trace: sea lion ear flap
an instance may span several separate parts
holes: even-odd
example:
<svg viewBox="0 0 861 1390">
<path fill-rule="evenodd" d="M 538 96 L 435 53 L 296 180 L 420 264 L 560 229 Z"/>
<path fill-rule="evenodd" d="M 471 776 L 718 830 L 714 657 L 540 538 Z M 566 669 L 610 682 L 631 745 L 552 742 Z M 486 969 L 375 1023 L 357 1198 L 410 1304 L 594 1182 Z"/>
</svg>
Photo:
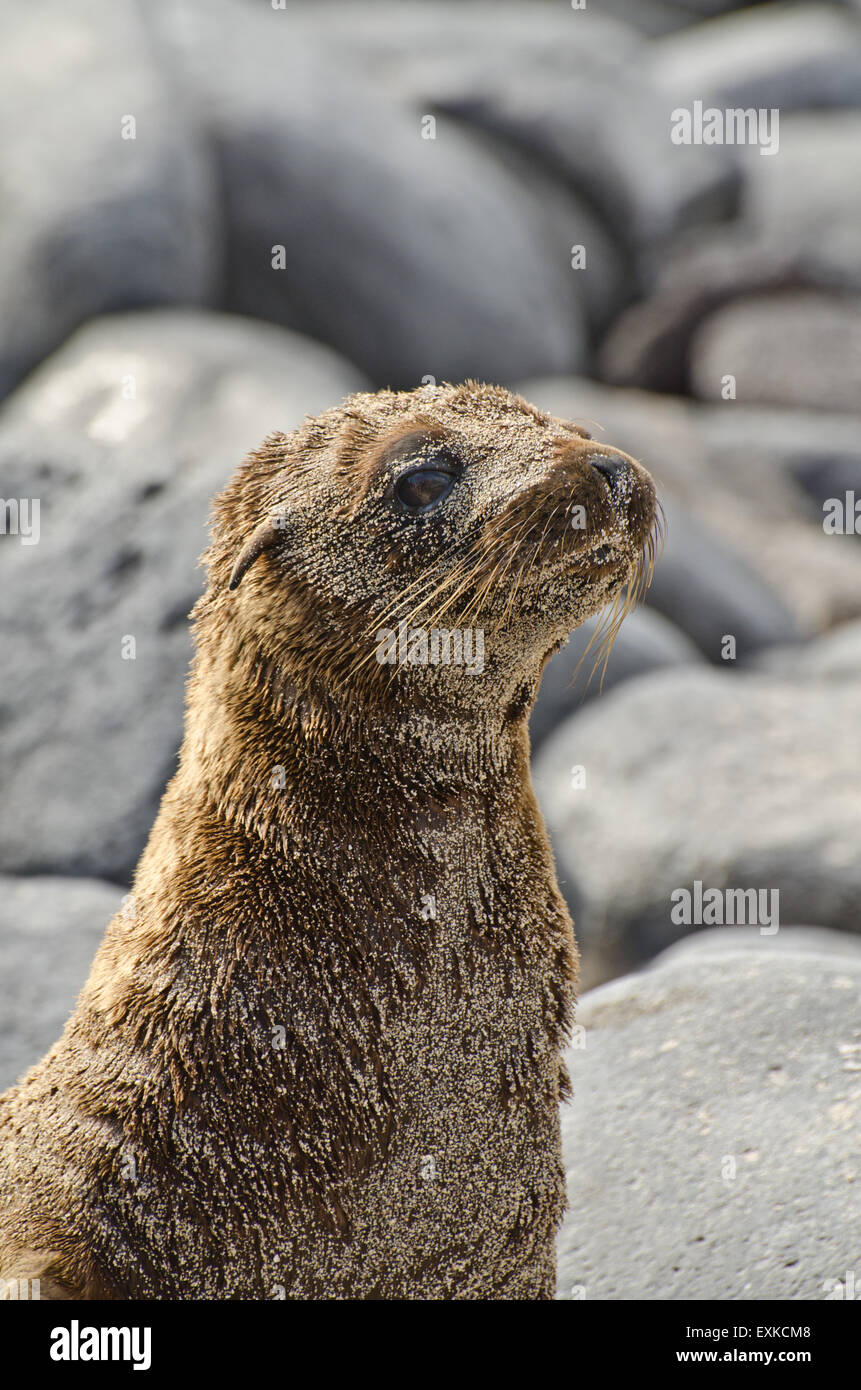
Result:
<svg viewBox="0 0 861 1390">
<path fill-rule="evenodd" d="M 228 585 L 229 590 L 235 590 L 248 570 L 264 551 L 274 548 L 284 536 L 286 530 L 283 514 L 276 514 L 267 517 L 257 526 L 242 550 L 233 568 Z"/>
</svg>

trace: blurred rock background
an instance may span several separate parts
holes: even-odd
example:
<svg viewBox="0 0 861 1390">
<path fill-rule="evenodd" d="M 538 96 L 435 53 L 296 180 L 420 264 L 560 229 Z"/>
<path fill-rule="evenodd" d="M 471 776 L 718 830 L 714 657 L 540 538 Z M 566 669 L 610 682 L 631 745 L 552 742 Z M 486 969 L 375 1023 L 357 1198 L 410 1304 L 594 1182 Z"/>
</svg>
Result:
<svg viewBox="0 0 861 1390">
<path fill-rule="evenodd" d="M 861 1087 L 861 537 L 823 529 L 826 503 L 861 491 L 861 5 L 710 0 L 448 0 L 350 3 L 255 0 L 5 0 L 0 6 L 0 492 L 8 511 L 0 546 L 0 1085 L 11 1083 L 56 1037 L 105 925 L 126 891 L 180 743 L 190 608 L 198 592 L 209 500 L 249 447 L 358 389 L 477 377 L 505 384 L 641 458 L 657 480 L 669 523 L 666 547 L 645 605 L 627 618 L 601 677 L 588 623 L 548 668 L 533 719 L 535 777 L 582 950 L 587 990 L 581 1015 L 598 1044 L 571 1053 L 577 1098 L 566 1120 L 566 1156 L 581 1206 L 563 1235 L 562 1296 L 818 1297 L 857 1260 Z M 694 883 L 780 892 L 779 934 L 724 928 L 727 952 L 670 921 L 670 893 Z M 671 142 L 672 111 L 694 104 L 779 110 L 779 147 Z M 9 501 L 40 499 L 38 545 L 15 533 Z M 742 1168 L 758 1196 L 727 1185 L 719 1156 L 756 1152 Z M 121 659 L 125 636 L 136 637 L 136 660 Z"/>
</svg>

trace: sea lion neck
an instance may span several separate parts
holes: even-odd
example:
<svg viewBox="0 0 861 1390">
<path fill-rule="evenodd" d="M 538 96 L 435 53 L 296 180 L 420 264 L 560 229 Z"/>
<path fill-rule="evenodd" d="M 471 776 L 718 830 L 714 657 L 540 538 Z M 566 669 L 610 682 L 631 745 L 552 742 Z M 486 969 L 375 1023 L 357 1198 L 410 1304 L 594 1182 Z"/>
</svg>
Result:
<svg viewBox="0 0 861 1390">
<path fill-rule="evenodd" d="M 393 699 L 387 704 L 357 700 L 353 690 L 340 697 L 319 684 L 299 683 L 266 663 L 259 652 L 228 661 L 218 647 L 198 654 L 190 695 L 182 765 L 206 784 L 216 804 L 247 807 L 246 822 L 267 822 L 286 813 L 289 820 L 304 823 L 336 816 L 345 797 L 353 804 L 397 804 L 402 808 L 429 795 L 469 799 L 493 785 L 528 754 L 526 722 L 532 691 L 521 690 L 518 699 L 491 698 L 485 704 L 453 701 L 450 705 L 425 709 Z"/>
</svg>

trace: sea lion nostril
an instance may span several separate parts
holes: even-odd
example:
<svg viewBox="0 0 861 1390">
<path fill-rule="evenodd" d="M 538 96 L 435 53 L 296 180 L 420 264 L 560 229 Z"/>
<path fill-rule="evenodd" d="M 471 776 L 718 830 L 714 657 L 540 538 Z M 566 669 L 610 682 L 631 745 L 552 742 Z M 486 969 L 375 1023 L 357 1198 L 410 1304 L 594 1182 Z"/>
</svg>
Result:
<svg viewBox="0 0 861 1390">
<path fill-rule="evenodd" d="M 620 492 L 625 486 L 630 474 L 630 465 L 626 459 L 618 455 L 599 455 L 589 460 L 591 466 L 598 472 L 602 474 L 614 494 Z"/>
</svg>

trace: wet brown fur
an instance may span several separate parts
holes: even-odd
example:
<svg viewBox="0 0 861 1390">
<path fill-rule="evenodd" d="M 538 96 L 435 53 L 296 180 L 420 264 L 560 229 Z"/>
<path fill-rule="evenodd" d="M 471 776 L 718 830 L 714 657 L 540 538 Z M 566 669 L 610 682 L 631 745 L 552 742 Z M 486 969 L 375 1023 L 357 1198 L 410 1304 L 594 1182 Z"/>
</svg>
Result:
<svg viewBox="0 0 861 1390">
<path fill-rule="evenodd" d="M 196 645 L 181 758 L 137 870 L 131 902 L 111 922 L 73 1016 L 55 1047 L 0 1102 L 0 1278 L 41 1278 L 43 1296 L 94 1298 L 548 1298 L 555 1292 L 554 1235 L 565 1204 L 557 1106 L 566 1083 L 560 1057 L 572 1013 L 577 950 L 529 777 L 527 719 L 545 660 L 584 618 L 614 601 L 622 612 L 648 567 L 656 504 L 648 475 L 632 462 L 631 493 L 620 511 L 588 460 L 611 449 L 501 389 L 469 384 L 354 397 L 288 436 L 274 433 L 240 467 L 216 502 L 206 591 L 193 611 Z M 482 627 L 486 668 L 379 664 L 375 634 L 404 620 L 412 627 Z M 417 519 L 397 514 L 390 499 L 398 470 L 445 444 L 464 461 L 464 476 L 439 511 Z M 585 533 L 567 524 L 572 501 L 587 506 Z"/>
</svg>

